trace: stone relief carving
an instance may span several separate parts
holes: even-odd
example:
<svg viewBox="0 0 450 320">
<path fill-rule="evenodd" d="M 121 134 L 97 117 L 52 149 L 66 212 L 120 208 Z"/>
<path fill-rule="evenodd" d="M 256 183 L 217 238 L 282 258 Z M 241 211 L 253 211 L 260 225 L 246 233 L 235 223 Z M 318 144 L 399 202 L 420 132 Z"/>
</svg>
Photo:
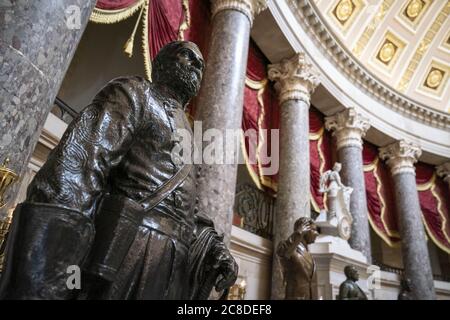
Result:
<svg viewBox="0 0 450 320">
<path fill-rule="evenodd" d="M 272 232 L 274 209 L 274 199 L 264 193 L 256 188 L 248 184 L 242 184 L 237 187 L 235 206 L 235 211 L 239 216 L 243 218 L 243 228 L 248 231 L 256 234 L 265 238 L 272 238 Z"/>
</svg>

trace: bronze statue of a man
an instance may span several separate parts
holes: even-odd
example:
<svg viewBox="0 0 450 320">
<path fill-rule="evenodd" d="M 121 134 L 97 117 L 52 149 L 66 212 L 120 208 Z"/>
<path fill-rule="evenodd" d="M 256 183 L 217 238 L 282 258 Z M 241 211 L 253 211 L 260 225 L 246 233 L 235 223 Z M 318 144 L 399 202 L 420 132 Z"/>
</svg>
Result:
<svg viewBox="0 0 450 320">
<path fill-rule="evenodd" d="M 219 291 L 226 289 L 236 281 L 237 265 L 209 219 L 194 211 L 195 175 L 191 164 L 174 161 L 171 153 L 177 145 L 172 136 L 176 130 L 192 131 L 185 114 L 185 106 L 199 91 L 204 65 L 202 56 L 197 46 L 190 42 L 171 42 L 163 47 L 153 62 L 152 83 L 140 77 L 118 78 L 107 84 L 69 126 L 63 137 L 29 187 L 26 202 L 18 206 L 8 240 L 5 269 L 1 281 L 0 293 L 2 298 L 15 299 L 206 299 L 214 286 Z M 69 266 L 79 266 L 82 271 L 81 290 L 69 290 L 67 283 Z"/>
<path fill-rule="evenodd" d="M 359 275 L 357 270 L 353 265 L 348 265 L 343 269 L 347 279 L 340 285 L 339 292 L 339 300 L 368 300 L 366 295 L 362 289 L 356 283 L 359 279 Z"/>
<path fill-rule="evenodd" d="M 285 295 L 285 299 L 290 300 L 313 300 L 313 294 L 312 285 L 315 275 L 316 265 L 312 255 L 308 250 L 308 244 L 314 243 L 318 235 L 317 227 L 311 218 L 305 217 L 301 217 L 294 223 L 294 233 L 286 240 L 279 243 L 277 250 L 277 254 L 280 259 L 283 271 L 284 281 L 286 286 Z"/>
</svg>

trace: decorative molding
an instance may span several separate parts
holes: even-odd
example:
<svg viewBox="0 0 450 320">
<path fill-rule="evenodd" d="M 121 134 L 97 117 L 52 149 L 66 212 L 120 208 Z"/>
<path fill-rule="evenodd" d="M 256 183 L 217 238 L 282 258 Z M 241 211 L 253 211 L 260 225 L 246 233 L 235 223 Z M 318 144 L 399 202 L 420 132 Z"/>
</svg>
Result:
<svg viewBox="0 0 450 320">
<path fill-rule="evenodd" d="M 333 130 L 333 136 L 336 136 L 337 142 L 337 150 L 338 150 L 344 147 L 357 147 L 362 149 L 363 142 L 362 140 L 370 126 L 369 120 L 360 114 L 353 108 L 349 108 L 332 116 L 330 116 L 325 118 L 325 126 L 327 130 Z"/>
<path fill-rule="evenodd" d="M 436 172 L 439 177 L 441 177 L 450 187 L 450 162 L 447 162 L 443 164 L 436 167 Z"/>
<path fill-rule="evenodd" d="M 381 4 L 377 13 L 366 28 L 361 36 L 356 43 L 353 49 L 353 53 L 356 57 L 360 57 L 362 53 L 366 47 L 374 33 L 376 29 L 384 18 L 386 14 L 393 4 L 395 0 L 383 0 L 382 4 Z"/>
<path fill-rule="evenodd" d="M 225 10 L 234 10 L 239 11 L 246 15 L 250 22 L 250 25 L 252 25 L 255 16 L 267 8 L 267 0 L 211 0 L 212 4 L 212 19 L 218 13 Z"/>
<path fill-rule="evenodd" d="M 411 173 L 415 175 L 415 170 L 414 163 L 416 163 L 422 152 L 419 146 L 414 143 L 405 141 L 406 140 L 401 140 L 394 143 L 379 149 L 379 155 L 381 159 L 386 160 L 386 162 L 390 168 L 393 176 L 398 174 L 405 173 Z"/>
<path fill-rule="evenodd" d="M 450 11 L 450 1 L 447 1 L 447 3 L 439 14 L 438 16 L 430 27 L 418 46 L 414 54 L 409 63 L 407 68 L 397 86 L 397 89 L 401 92 L 405 92 L 409 86 L 410 82 L 413 77 L 418 66 L 419 66 L 422 59 L 428 51 L 431 44 L 449 15 Z"/>
<path fill-rule="evenodd" d="M 248 231 L 268 239 L 271 239 L 273 235 L 273 221 L 275 205 L 273 198 L 249 184 L 242 184 L 237 186 L 235 198 L 235 211 L 243 220 L 241 224 L 242 228 Z"/>
<path fill-rule="evenodd" d="M 289 100 L 301 100 L 309 105 L 311 95 L 320 82 L 319 79 L 319 75 L 315 68 L 307 58 L 305 52 L 299 52 L 289 59 L 283 59 L 279 64 L 270 64 L 268 68 L 268 75 L 269 79 L 276 82 L 275 87 L 279 94 L 279 101 L 280 105 Z"/>
<path fill-rule="evenodd" d="M 342 73 L 353 79 L 356 86 L 360 86 L 363 90 L 371 95 L 390 109 L 415 120 L 436 128 L 445 129 L 450 129 L 450 114 L 442 111 L 436 110 L 415 101 L 392 88 L 374 76 L 362 65 L 357 60 L 333 34 L 319 10 L 311 0 L 286 0 L 300 25 L 313 37 L 315 42 L 328 57 L 328 60 L 334 64 Z M 385 0 L 382 5 L 384 14 L 392 4 L 393 0 Z"/>
</svg>

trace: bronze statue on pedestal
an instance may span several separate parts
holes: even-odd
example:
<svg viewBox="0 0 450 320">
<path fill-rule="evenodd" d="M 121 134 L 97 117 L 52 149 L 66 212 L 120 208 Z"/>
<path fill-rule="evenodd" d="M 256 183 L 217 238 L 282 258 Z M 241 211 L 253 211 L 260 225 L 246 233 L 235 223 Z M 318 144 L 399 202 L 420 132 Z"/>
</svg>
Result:
<svg viewBox="0 0 450 320">
<path fill-rule="evenodd" d="M 61 140 L 28 188 L 27 199 L 16 210 L 7 243 L 5 268 L 1 281 L 0 298 L 18 299 L 206 299 L 214 286 L 219 292 L 233 285 L 237 276 L 237 265 L 209 219 L 205 215 L 194 211 L 195 175 L 191 164 L 174 161 L 172 154 L 177 144 L 172 137 L 177 130 L 192 131 L 185 114 L 185 106 L 199 91 L 204 65 L 202 56 L 196 44 L 181 41 L 171 43 L 162 48 L 153 63 L 152 83 L 140 77 L 119 78 L 109 82 L 70 125 Z M 69 266 L 79 266 L 82 271 L 81 290 L 70 290 L 66 284 Z"/>
<path fill-rule="evenodd" d="M 276 251 L 282 265 L 284 281 L 286 286 L 285 299 L 290 300 L 313 300 L 313 295 L 312 284 L 315 277 L 316 265 L 312 255 L 308 250 L 308 244 L 313 243 L 318 235 L 317 228 L 312 219 L 307 217 L 302 217 L 294 223 L 294 232 L 287 240 L 280 242 Z"/>
<path fill-rule="evenodd" d="M 347 265 L 344 269 L 344 272 L 347 278 L 340 286 L 339 291 L 339 300 L 368 300 L 366 295 L 362 289 L 355 283 L 359 280 L 359 276 L 358 272 L 355 267 L 351 265 Z"/>
</svg>

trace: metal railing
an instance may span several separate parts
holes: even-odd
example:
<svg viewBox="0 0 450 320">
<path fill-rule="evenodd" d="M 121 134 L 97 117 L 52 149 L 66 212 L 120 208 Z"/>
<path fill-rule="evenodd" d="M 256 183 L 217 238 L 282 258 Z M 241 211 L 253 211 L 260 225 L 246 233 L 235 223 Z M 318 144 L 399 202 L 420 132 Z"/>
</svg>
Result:
<svg viewBox="0 0 450 320">
<path fill-rule="evenodd" d="M 61 99 L 57 96 L 54 102 L 54 107 L 51 112 L 56 116 L 68 124 L 78 115 L 78 112 L 71 107 Z"/>
<path fill-rule="evenodd" d="M 382 263 L 373 259 L 373 264 L 379 267 L 380 267 L 381 272 L 382 271 L 390 272 L 402 276 L 404 275 L 404 269 L 387 265 L 387 264 Z M 441 275 L 433 274 L 433 278 L 434 280 L 441 281 L 450 282 L 450 275 Z"/>
</svg>

